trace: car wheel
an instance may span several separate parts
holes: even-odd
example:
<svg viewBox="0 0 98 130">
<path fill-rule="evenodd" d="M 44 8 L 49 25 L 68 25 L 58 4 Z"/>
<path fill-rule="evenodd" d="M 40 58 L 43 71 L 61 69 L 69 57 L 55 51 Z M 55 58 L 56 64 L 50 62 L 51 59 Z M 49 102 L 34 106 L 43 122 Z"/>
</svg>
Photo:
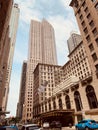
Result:
<svg viewBox="0 0 98 130">
<path fill-rule="evenodd" d="M 85 130 L 89 130 L 88 126 L 87 128 L 86 126 Z"/>
<path fill-rule="evenodd" d="M 77 130 L 79 130 L 77 126 L 76 129 Z"/>
</svg>

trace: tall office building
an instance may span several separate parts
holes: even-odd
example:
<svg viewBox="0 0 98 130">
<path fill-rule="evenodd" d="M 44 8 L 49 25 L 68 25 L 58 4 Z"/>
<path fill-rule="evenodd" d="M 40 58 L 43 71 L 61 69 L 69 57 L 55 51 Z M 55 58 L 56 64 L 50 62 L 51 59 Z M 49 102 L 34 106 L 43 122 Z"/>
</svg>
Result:
<svg viewBox="0 0 98 130">
<path fill-rule="evenodd" d="M 59 70 L 57 69 L 60 69 L 61 66 L 56 65 L 52 65 L 48 64 L 39 63 L 36 67 L 34 71 L 34 80 L 33 95 L 33 120 L 34 122 L 38 121 L 39 116 L 37 115 L 39 115 L 41 111 L 40 107 L 41 109 L 40 104 L 42 103 L 48 99 L 52 96 L 53 96 L 53 89 L 54 89 L 56 85 L 55 82 L 56 84 L 55 76 L 55 72 Z M 43 107 L 43 111 L 44 113 L 44 109 Z M 38 118 L 35 117 L 37 116 Z"/>
<path fill-rule="evenodd" d="M 9 30 L 9 24 L 11 12 L 13 3 L 13 0 L 9 0 L 3 1 L 5 0 L 0 0 L 0 107 L 2 107 L 2 103 L 5 90 L 4 84 L 5 82 L 7 70 L 7 65 L 9 52 L 10 46 Z"/>
<path fill-rule="evenodd" d="M 85 45 L 86 50 L 89 60 L 93 74 L 97 74 L 98 70 L 98 0 L 72 0 L 70 4 L 70 6 L 72 6 L 74 10 L 75 14 L 80 30 L 84 45 Z"/>
<path fill-rule="evenodd" d="M 69 52 L 70 54 L 82 40 L 81 36 L 79 34 L 73 33 L 72 33 L 70 37 L 67 41 Z"/>
<path fill-rule="evenodd" d="M 16 35 L 18 26 L 19 14 L 20 11 L 18 7 L 18 4 L 14 4 L 13 8 L 12 9 L 10 21 L 9 26 L 9 33 L 10 41 L 9 45 L 10 43 L 9 53 L 7 66 L 7 70 L 5 82 L 4 86 L 5 88 L 5 94 L 4 94 L 2 107 L 3 107 L 5 111 L 6 109 L 8 99 L 9 87 L 10 80 L 12 67 L 13 58 L 15 46 L 16 39 Z"/>
<path fill-rule="evenodd" d="M 23 63 L 22 69 L 21 80 L 20 84 L 20 88 L 19 101 L 17 107 L 17 115 L 15 115 L 21 119 L 22 119 L 23 114 L 23 110 L 25 98 L 26 84 L 26 75 L 27 67 L 27 63 L 25 60 Z"/>
<path fill-rule="evenodd" d="M 91 70 L 91 81 L 86 81 L 84 86 L 86 87 L 85 89 L 85 93 L 82 94 L 83 98 L 80 99 L 84 99 L 84 97 L 85 95 L 87 102 L 86 104 L 90 104 L 88 106 L 84 106 L 83 109 L 85 109 L 85 112 L 86 116 L 89 115 L 88 118 L 92 118 L 93 119 L 98 120 L 98 0 L 72 0 L 70 4 L 70 6 L 72 6 L 74 10 L 75 15 L 79 26 L 83 42 L 87 55 L 89 62 Z M 89 111 L 87 114 L 87 110 Z"/>
<path fill-rule="evenodd" d="M 32 119 L 33 102 L 33 75 L 34 77 L 33 73 L 35 68 L 38 63 L 46 63 L 54 65 L 58 64 L 57 63 L 56 48 L 55 43 L 54 30 L 52 26 L 45 20 L 44 20 L 41 22 L 36 21 L 32 20 L 31 22 L 30 31 L 29 48 L 28 56 L 27 67 L 27 75 L 26 90 L 26 94 L 25 96 L 26 98 L 24 107 L 25 111 L 24 116 L 24 120 Z"/>
</svg>

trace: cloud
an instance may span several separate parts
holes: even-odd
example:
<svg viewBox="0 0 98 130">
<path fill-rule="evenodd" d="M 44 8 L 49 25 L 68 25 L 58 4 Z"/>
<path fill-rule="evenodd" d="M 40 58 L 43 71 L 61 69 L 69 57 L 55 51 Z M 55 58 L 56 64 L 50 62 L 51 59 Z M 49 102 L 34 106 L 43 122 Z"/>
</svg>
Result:
<svg viewBox="0 0 98 130">
<path fill-rule="evenodd" d="M 32 18 L 37 19 L 37 21 L 39 16 L 40 18 L 40 12 L 38 10 L 34 9 L 35 1 L 37 0 L 14 0 L 16 1 L 14 2 L 19 4 L 20 12 L 20 21 L 25 22 L 27 24 L 29 24 Z"/>
<path fill-rule="evenodd" d="M 62 15 L 67 15 L 63 13 L 65 12 L 65 10 L 69 9 L 69 2 L 70 4 L 69 0 L 55 0 L 57 1 L 53 0 L 55 1 L 51 0 L 16 0 L 15 2 L 19 4 L 20 10 L 20 19 L 21 21 L 27 23 L 25 24 L 29 24 L 31 20 L 31 19 L 40 20 L 43 18 L 48 18 L 48 16 L 59 15 L 57 14 Z"/>
<path fill-rule="evenodd" d="M 68 55 L 67 44 L 66 42 L 69 36 L 70 36 L 70 32 L 73 30 L 78 30 L 76 25 L 75 20 L 73 13 L 73 12 L 69 6 L 69 4 L 71 0 L 59 0 L 55 1 L 51 0 L 41 0 L 35 1 L 29 0 L 23 0 L 25 1 L 21 1 L 20 4 L 21 12 L 20 19 L 23 23 L 22 24 L 23 27 L 25 22 L 27 24 L 29 25 L 32 18 L 33 19 L 40 21 L 43 19 L 41 18 L 46 18 L 53 26 L 55 31 L 56 39 L 57 48 L 58 56 L 61 52 L 62 56 L 64 55 Z M 59 33 L 60 31 L 60 35 Z"/>
<path fill-rule="evenodd" d="M 69 3 L 70 5 L 71 0 L 61 0 L 62 4 L 66 7 L 68 7 Z"/>
</svg>

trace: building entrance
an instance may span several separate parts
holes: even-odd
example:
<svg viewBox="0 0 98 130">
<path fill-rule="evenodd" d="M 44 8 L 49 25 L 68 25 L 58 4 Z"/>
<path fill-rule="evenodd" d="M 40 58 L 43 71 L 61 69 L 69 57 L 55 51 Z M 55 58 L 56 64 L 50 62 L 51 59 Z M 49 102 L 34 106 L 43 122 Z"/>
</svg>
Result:
<svg viewBox="0 0 98 130">
<path fill-rule="evenodd" d="M 50 124 L 54 121 L 60 122 L 62 126 L 62 127 L 69 126 L 69 124 L 73 125 L 74 123 L 74 119 L 75 121 L 74 116 L 74 110 L 72 109 L 70 110 L 54 110 L 49 112 L 43 113 L 40 115 L 40 119 L 41 123 L 48 122 Z"/>
</svg>

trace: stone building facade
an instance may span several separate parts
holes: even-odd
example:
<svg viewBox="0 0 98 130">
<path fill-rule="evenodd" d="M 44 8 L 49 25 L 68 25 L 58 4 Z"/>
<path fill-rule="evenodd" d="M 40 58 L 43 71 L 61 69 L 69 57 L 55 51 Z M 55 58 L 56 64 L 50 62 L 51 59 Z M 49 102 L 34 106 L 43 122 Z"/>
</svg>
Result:
<svg viewBox="0 0 98 130">
<path fill-rule="evenodd" d="M 47 20 L 43 19 L 42 22 L 37 21 L 33 20 L 32 19 L 30 27 L 29 44 L 28 54 L 27 67 L 27 71 L 26 86 L 26 90 L 24 108 L 24 116 L 23 120 L 27 121 L 28 120 L 32 120 L 33 102 L 33 93 L 34 77 L 33 73 L 38 63 L 43 63 L 56 65 L 57 63 L 56 47 L 55 42 L 54 30 L 52 26 Z M 29 98 L 30 97 L 32 98 Z"/>
<path fill-rule="evenodd" d="M 89 104 L 87 107 L 87 105 L 83 108 L 87 110 L 88 110 L 89 116 L 89 118 L 96 119 L 94 120 L 98 120 L 98 86 L 97 88 L 98 82 L 98 49 L 98 0 L 72 0 L 70 4 L 71 7 L 72 5 L 74 12 L 74 13 L 76 17 L 80 31 L 83 42 L 87 56 L 89 64 L 90 64 L 91 74 L 92 79 L 91 82 L 87 82 L 87 80 L 83 86 L 85 86 L 86 95 L 87 99 L 87 103 L 83 102 L 83 104 Z M 84 100 L 84 94 L 82 94 Z M 83 89 L 82 90 L 83 92 Z"/>
<path fill-rule="evenodd" d="M 7 68 L 8 57 L 9 53 L 10 45 L 9 30 L 9 22 L 12 8 L 13 2 L 13 0 L 6 0 L 8 1 L 1 0 L 0 3 L 0 107 L 2 107 L 2 104 L 3 98 L 5 94 L 5 88 L 4 86 L 6 78 Z"/>
<path fill-rule="evenodd" d="M 61 76 L 59 73 L 59 77 L 63 77 L 56 85 L 53 90 L 53 95 L 50 97 L 46 99 L 41 103 L 36 108 L 34 115 L 35 115 L 37 121 L 41 120 L 41 123 L 48 121 L 50 124 L 54 119 L 61 122 L 63 127 L 64 126 L 68 126 L 69 122 L 73 124 L 80 120 L 84 118 L 91 118 L 97 120 L 98 120 L 97 111 L 97 93 L 94 88 L 92 83 L 93 79 L 93 78 L 90 66 L 88 59 L 83 42 L 82 40 L 74 49 L 69 55 L 69 61 L 63 66 L 57 69 L 55 73 L 57 74 L 57 71 L 63 72 Z M 53 78 L 56 79 L 58 80 L 58 78 Z M 56 84 L 56 80 L 55 81 Z M 67 121 L 66 119 L 67 117 Z"/>
</svg>

